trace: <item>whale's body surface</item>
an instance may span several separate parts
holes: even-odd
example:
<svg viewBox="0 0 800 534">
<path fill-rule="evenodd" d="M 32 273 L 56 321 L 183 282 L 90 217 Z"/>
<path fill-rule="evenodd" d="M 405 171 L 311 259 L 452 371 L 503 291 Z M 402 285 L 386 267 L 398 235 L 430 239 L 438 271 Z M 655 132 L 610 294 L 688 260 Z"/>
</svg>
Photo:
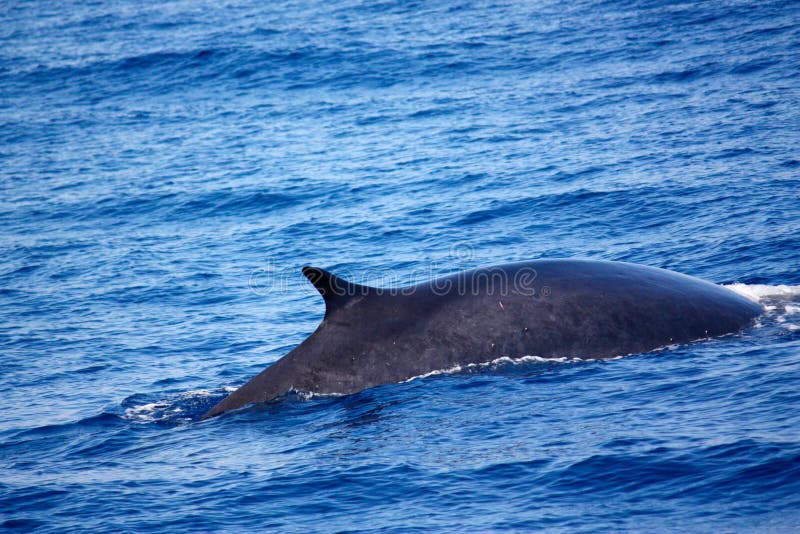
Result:
<svg viewBox="0 0 800 534">
<path fill-rule="evenodd" d="M 209 417 L 249 404 L 271 400 L 293 389 L 318 393 L 352 393 L 380 384 L 400 381 L 435 371 L 507 357 L 538 356 L 544 358 L 607 358 L 650 351 L 671 344 L 677 344 L 739 331 L 763 311 L 761 306 L 723 287 L 702 280 L 663 269 L 618 262 L 579 260 L 538 260 L 467 271 L 394 290 L 355 285 L 320 269 L 307 267 L 302 270 L 326 300 L 326 315 L 317 330 L 296 348 L 228 396 L 204 416 Z"/>
</svg>

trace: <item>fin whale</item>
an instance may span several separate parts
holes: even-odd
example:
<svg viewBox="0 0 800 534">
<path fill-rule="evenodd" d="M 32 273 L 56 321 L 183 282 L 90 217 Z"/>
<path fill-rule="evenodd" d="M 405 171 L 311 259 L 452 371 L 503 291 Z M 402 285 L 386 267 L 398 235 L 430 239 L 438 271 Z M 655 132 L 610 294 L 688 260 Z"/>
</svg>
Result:
<svg viewBox="0 0 800 534">
<path fill-rule="evenodd" d="M 316 267 L 303 267 L 303 273 L 324 298 L 326 309 L 321 325 L 306 340 L 208 411 L 203 419 L 252 403 L 269 401 L 293 389 L 318 393 L 353 393 L 384 383 L 398 382 L 434 371 L 467 364 L 489 362 L 504 356 L 515 357 L 533 355 L 545 358 L 571 357 L 601 359 L 650 351 L 660 347 L 738 332 L 763 311 L 761 306 L 727 289 L 707 281 L 662 269 L 621 262 L 558 259 L 523 262 L 462 272 L 402 288 L 384 289 L 355 284 Z"/>
</svg>

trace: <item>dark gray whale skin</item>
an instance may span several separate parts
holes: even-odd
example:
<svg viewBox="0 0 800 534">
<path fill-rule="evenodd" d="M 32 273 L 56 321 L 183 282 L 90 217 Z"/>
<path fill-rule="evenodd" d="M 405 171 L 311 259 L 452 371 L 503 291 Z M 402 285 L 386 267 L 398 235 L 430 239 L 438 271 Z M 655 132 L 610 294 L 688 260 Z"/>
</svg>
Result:
<svg viewBox="0 0 800 534">
<path fill-rule="evenodd" d="M 699 279 L 666 270 L 627 263 L 585 260 L 554 259 L 522 262 L 464 272 L 393 290 L 355 285 L 318 268 L 306 267 L 302 271 L 321 293 L 326 303 L 326 315 L 316 331 L 296 348 L 264 370 L 209 411 L 203 419 L 249 404 L 268 401 L 293 389 L 317 393 L 352 393 L 384 383 L 400 382 L 419 375 L 473 363 L 489 362 L 501 357 L 584 358 L 601 359 L 650 351 L 660 347 L 738 332 L 763 311 L 761 306 L 723 287 Z"/>
</svg>

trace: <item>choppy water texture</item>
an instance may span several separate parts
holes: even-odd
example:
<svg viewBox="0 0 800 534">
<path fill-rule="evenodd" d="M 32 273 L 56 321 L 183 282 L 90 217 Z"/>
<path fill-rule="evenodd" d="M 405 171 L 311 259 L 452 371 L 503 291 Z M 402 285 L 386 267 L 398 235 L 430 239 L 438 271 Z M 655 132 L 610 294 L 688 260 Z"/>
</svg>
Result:
<svg viewBox="0 0 800 534">
<path fill-rule="evenodd" d="M 8 2 L 0 6 L 0 356 L 3 409 L 0 413 L 0 508 L 4 527 L 43 531 L 100 530 L 531 530 L 798 531 L 800 514 L 800 4 L 787 2 L 374 2 L 162 2 L 148 6 L 124 0 L 112 3 Z M 198 424 L 196 419 L 226 394 L 305 338 L 321 319 L 324 305 L 298 271 L 304 263 L 326 267 L 362 282 L 406 283 L 464 268 L 552 256 L 622 260 L 664 267 L 736 287 L 769 305 L 769 312 L 742 334 L 605 362 L 502 362 L 337 397 L 295 396 Z"/>
</svg>

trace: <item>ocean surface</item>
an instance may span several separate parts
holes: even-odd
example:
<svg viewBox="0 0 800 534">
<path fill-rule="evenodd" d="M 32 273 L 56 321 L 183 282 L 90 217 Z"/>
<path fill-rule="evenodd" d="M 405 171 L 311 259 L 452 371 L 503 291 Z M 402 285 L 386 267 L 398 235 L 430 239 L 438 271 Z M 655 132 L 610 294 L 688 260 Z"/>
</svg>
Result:
<svg viewBox="0 0 800 534">
<path fill-rule="evenodd" d="M 121 0 L 113 2 L 3 2 L 0 9 L 0 529 L 27 531 L 273 531 L 277 532 L 546 531 L 799 532 L 800 528 L 800 6 L 797 2 L 509 1 L 167 1 L 150 4 Z M 765 314 L 739 334 L 607 361 L 508 361 L 382 386 L 347 396 L 291 395 L 200 423 L 204 411 L 309 336 L 323 317 L 323 301 L 299 271 L 303 265 L 317 265 L 362 283 L 402 285 L 469 268 L 554 256 L 628 261 L 667 268 L 730 286 L 767 306 Z"/>
</svg>

